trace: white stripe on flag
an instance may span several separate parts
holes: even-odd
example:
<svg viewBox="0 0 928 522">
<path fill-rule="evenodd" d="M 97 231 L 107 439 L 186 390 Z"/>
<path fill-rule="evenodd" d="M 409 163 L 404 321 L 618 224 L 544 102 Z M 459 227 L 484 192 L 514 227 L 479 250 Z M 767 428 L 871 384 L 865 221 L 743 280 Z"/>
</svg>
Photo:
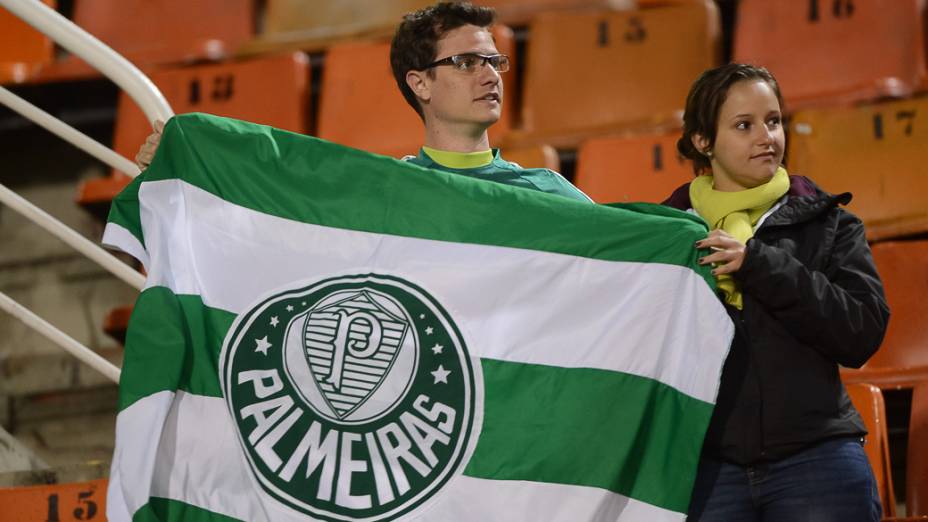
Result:
<svg viewBox="0 0 928 522">
<path fill-rule="evenodd" d="M 161 435 L 150 428 L 161 425 L 171 413 L 175 394 L 169 391 L 162 391 L 149 396 L 121 411 L 117 417 L 115 435 L 118 442 L 112 459 L 107 498 L 107 518 L 112 522 L 128 521 L 125 515 L 133 513 L 149 501 L 149 489 L 153 487 L 153 470 L 156 468 Z M 121 480 L 124 476 L 128 478 L 126 483 Z"/>
<path fill-rule="evenodd" d="M 231 204 L 199 188 L 175 179 L 142 184 L 140 190 L 144 235 L 151 251 L 161 253 L 149 266 L 148 286 L 165 286 L 179 294 L 200 295 L 207 305 L 239 314 L 272 288 L 293 287 L 295 281 L 343 274 L 377 272 L 403 277 L 423 287 L 448 310 L 463 333 L 472 356 L 553 366 L 602 368 L 656 379 L 705 402 L 714 403 L 720 372 L 732 334 L 732 325 L 722 305 L 702 279 L 689 268 L 656 263 L 619 263 L 523 249 L 455 243 L 336 229 L 274 217 Z M 600 334 L 621 328 L 621 346 Z M 669 305 L 697 302 L 684 311 Z M 511 276 L 519 273 L 532 274 L 523 278 Z M 292 261 L 314 259 L 312 264 Z M 210 266 L 207 272 L 196 268 Z"/>
<path fill-rule="evenodd" d="M 263 492 L 250 474 L 224 400 L 220 398 L 198 396 L 179 391 L 174 398 L 156 452 L 150 445 L 150 423 L 141 421 L 161 411 L 172 394 L 165 392 L 141 399 L 121 413 L 118 420 L 122 446 L 113 464 L 114 469 L 137 470 L 129 460 L 136 456 L 144 456 L 156 463 L 150 496 L 172 499 L 228 516 L 248 521 L 303 522 L 312 519 L 287 509 Z M 638 520 L 678 522 L 685 516 L 598 488 L 524 481 L 498 481 L 459 476 L 414 520 L 428 521 L 443 520 L 544 520 L 550 522 L 592 521 Z M 118 473 L 110 479 L 110 499 L 114 498 L 113 488 L 134 487 L 133 491 L 124 491 L 128 499 L 148 499 L 147 487 L 134 479 L 128 486 L 122 482 Z M 131 505 L 133 513 L 139 506 L 136 502 Z"/>
<path fill-rule="evenodd" d="M 143 264 L 147 268 L 150 262 L 148 254 L 141 242 L 130 232 L 120 225 L 111 222 L 106 225 L 101 243 L 104 245 L 118 249 L 133 256 Z"/>
</svg>

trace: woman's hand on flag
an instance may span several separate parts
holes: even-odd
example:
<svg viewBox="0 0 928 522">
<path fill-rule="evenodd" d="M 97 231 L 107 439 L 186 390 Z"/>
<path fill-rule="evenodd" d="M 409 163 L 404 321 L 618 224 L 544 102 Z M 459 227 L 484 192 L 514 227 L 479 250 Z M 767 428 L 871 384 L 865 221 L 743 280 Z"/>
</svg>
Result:
<svg viewBox="0 0 928 522">
<path fill-rule="evenodd" d="M 705 240 L 696 241 L 695 246 L 700 249 L 709 248 L 713 252 L 699 260 L 700 265 L 711 264 L 715 267 L 712 272 L 715 276 L 737 272 L 741 267 L 745 256 L 746 246 L 728 233 L 721 229 L 717 229 L 710 232 Z"/>
</svg>

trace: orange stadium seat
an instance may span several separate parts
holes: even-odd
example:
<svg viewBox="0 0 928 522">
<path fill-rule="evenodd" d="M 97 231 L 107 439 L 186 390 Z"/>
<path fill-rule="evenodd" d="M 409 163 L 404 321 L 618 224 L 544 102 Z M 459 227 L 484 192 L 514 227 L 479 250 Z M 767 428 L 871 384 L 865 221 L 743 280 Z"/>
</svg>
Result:
<svg viewBox="0 0 928 522">
<path fill-rule="evenodd" d="M 500 21 L 512 25 L 523 25 L 529 22 L 537 13 L 569 9 L 575 10 L 582 9 L 595 9 L 610 8 L 616 10 L 630 10 L 636 7 L 636 0 L 477 0 L 472 3 L 495 8 Z"/>
<path fill-rule="evenodd" d="M 103 330 L 121 345 L 125 345 L 126 334 L 128 323 L 134 308 L 133 304 L 113 308 L 108 312 L 104 319 L 103 326 Z"/>
<path fill-rule="evenodd" d="M 875 240 L 928 231 L 928 180 L 923 169 L 925 141 L 928 136 L 928 97 L 849 108 L 837 108 L 802 111 L 793 115 L 788 146 L 788 161 L 791 172 L 809 176 L 827 191 L 834 192 L 852 191 L 854 199 L 848 208 L 864 220 L 869 239 Z"/>
<path fill-rule="evenodd" d="M 272 49 L 275 45 L 280 46 L 294 45 L 306 49 L 316 48 L 317 44 L 331 44 L 338 40 L 353 36 L 379 37 L 392 33 L 404 14 L 434 4 L 434 0 L 393 0 L 372 2 L 368 0 L 342 0 L 335 2 L 328 0 L 267 0 L 264 28 L 259 37 L 261 41 L 250 47 L 256 50 Z M 496 8 L 499 21 L 505 24 L 525 24 L 533 14 L 541 11 L 571 8 L 617 6 L 632 8 L 635 0 L 477 0 L 473 3 Z"/>
<path fill-rule="evenodd" d="M 388 42 L 356 42 L 332 46 L 326 53 L 322 75 L 317 128 L 317 135 L 321 138 L 352 147 L 396 157 L 417 153 L 424 136 L 422 123 L 415 111 L 407 105 L 393 78 L 390 67 Z M 358 81 L 359 66 L 365 68 L 364 81 Z"/>
<path fill-rule="evenodd" d="M 665 6 L 671 4 L 677 4 L 698 2 L 702 0 L 636 0 L 637 7 L 644 7 Z M 729 0 L 717 0 L 717 3 L 723 3 Z"/>
<path fill-rule="evenodd" d="M 107 479 L 99 479 L 86 482 L 4 488 L 0 488 L 0 503 L 3 507 L 0 511 L 0 522 L 48 521 L 69 522 L 105 520 Z"/>
<path fill-rule="evenodd" d="M 928 516 L 928 380 L 917 385 L 913 391 L 912 405 L 909 428 L 906 470 L 906 504 L 908 516 Z"/>
<path fill-rule="evenodd" d="M 256 41 L 247 46 L 250 52 L 265 52 L 269 50 L 285 48 L 298 48 L 306 50 L 318 50 L 353 37 L 374 39 L 391 35 L 405 13 L 435 4 L 434 0 L 393 0 L 372 2 L 368 0 L 342 0 L 335 2 L 328 0 L 267 0 L 263 30 Z M 533 14 L 540 11 L 582 7 L 626 6 L 631 9 L 635 0 L 478 0 L 473 3 L 496 8 L 499 22 L 506 24 L 525 24 Z"/>
<path fill-rule="evenodd" d="M 859 370 L 843 370 L 843 379 L 847 382 L 868 382 L 884 388 L 908 388 L 921 381 L 928 381 L 928 331 L 925 327 L 925 316 L 927 309 L 924 296 L 928 294 L 928 240 L 914 241 L 895 241 L 875 244 L 872 248 L 877 268 L 883 281 L 891 316 L 887 332 L 882 345 L 873 357 Z"/>
<path fill-rule="evenodd" d="M 889 455 L 889 445 L 885 407 L 882 394 L 876 386 L 863 383 L 847 384 L 846 388 L 852 402 L 864 421 L 868 434 L 864 448 L 874 473 L 885 517 L 896 517 L 895 501 Z"/>
<path fill-rule="evenodd" d="M 341 43 L 330 48 L 326 55 L 321 88 L 317 133 L 319 137 L 356 148 L 395 157 L 417 153 L 423 141 L 424 134 L 422 122 L 400 93 L 390 69 L 388 41 Z M 490 129 L 491 142 L 495 144 L 501 141 L 509 129 L 514 103 L 504 101 L 502 119 Z M 493 30 L 499 52 L 513 56 L 515 46 L 512 32 L 508 27 L 497 25 Z M 513 68 L 503 75 L 506 92 L 516 92 Z M 359 82 L 359 72 L 363 67 L 364 80 Z"/>
<path fill-rule="evenodd" d="M 528 58 L 525 69 L 525 90 L 522 116 L 527 140 L 542 139 L 556 146 L 576 146 L 582 139 L 621 129 L 678 125 L 690 84 L 704 69 L 718 64 L 720 47 L 719 12 L 712 0 L 701 0 L 687 3 L 629 11 L 586 11 L 541 13 L 534 18 L 529 28 Z"/>
<path fill-rule="evenodd" d="M 21 83 L 27 81 L 42 67 L 52 62 L 54 57 L 54 48 L 51 40 L 5 9 L 0 6 L 0 84 L 15 83 Z M 55 8 L 55 0 L 42 0 L 46 5 Z"/>
<path fill-rule="evenodd" d="M 186 63 L 201 60 L 217 60 L 233 55 L 241 45 L 252 38 L 254 33 L 254 2 L 250 0 L 157 0 L 74 0 L 73 21 L 136 65 L 142 67 L 158 64 Z M 88 65 L 75 56 L 69 56 L 41 73 L 40 79 L 47 81 L 87 77 L 98 74 Z"/>
<path fill-rule="evenodd" d="M 135 64 L 154 64 L 184 62 L 201 59 L 218 59 L 232 54 L 238 46 L 253 36 L 254 9 L 252 0 L 199 0 L 194 2 L 178 0 L 75 0 L 74 22 L 87 30 Z"/>
<path fill-rule="evenodd" d="M 923 17 L 925 6 L 924 0 L 812 0 L 800 2 L 775 2 L 767 0 L 741 0 L 738 5 L 734 45 L 734 60 L 765 65 L 780 82 L 789 110 L 824 103 L 844 103 L 886 96 L 905 96 L 920 87 L 926 75 Z"/>
<path fill-rule="evenodd" d="M 287 49 L 300 49 L 306 51 L 321 51 L 339 43 L 361 38 L 371 40 L 391 36 L 404 14 L 434 4 L 434 0 L 395 0 L 372 2 L 368 0 L 342 0 L 335 2 L 328 0 L 267 0 L 263 28 L 257 38 L 245 46 L 246 52 L 255 54 Z M 633 8 L 636 0 L 477 0 L 473 3 L 496 8 L 498 23 L 525 25 L 534 14 L 543 11 L 576 8 Z"/>
<path fill-rule="evenodd" d="M 307 50 L 320 50 L 340 40 L 362 36 L 371 38 L 391 35 L 405 13 L 433 4 L 433 0 L 394 0 L 373 2 L 368 0 L 340 0 L 336 2 L 329 0 L 266 0 L 263 29 L 255 42 L 248 46 L 249 52 L 262 52 L 282 48 L 297 48 Z"/>
<path fill-rule="evenodd" d="M 308 132 L 308 109 L 310 69 L 307 57 L 302 53 L 289 53 L 245 61 L 158 70 L 149 76 L 161 91 L 176 113 L 205 112 L 274 126 L 286 130 L 302 133 Z M 113 150 L 133 160 L 139 148 L 151 132 L 151 127 L 141 111 L 126 94 L 122 93 L 119 98 Z M 110 199 L 128 182 L 128 177 L 115 172 L 111 177 L 86 181 L 80 188 L 78 202 L 97 215 L 106 215 Z"/>
<path fill-rule="evenodd" d="M 692 163 L 677 154 L 676 143 L 681 133 L 677 132 L 597 138 L 584 142 L 579 148 L 575 184 L 595 201 L 601 203 L 641 201 L 659 203 L 668 197 L 674 189 L 693 179 Z"/>
</svg>

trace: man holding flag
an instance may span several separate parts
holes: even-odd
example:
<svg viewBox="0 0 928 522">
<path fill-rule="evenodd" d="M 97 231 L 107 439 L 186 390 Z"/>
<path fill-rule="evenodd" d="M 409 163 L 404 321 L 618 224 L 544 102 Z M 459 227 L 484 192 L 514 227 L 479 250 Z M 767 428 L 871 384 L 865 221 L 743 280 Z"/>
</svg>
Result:
<svg viewBox="0 0 928 522">
<path fill-rule="evenodd" d="M 683 520 L 733 329 L 714 293 L 714 280 L 690 244 L 705 236 L 705 224 L 687 214 L 652 205 L 597 206 L 551 170 L 518 168 L 490 150 L 485 130 L 498 119 L 503 87 L 498 74 L 507 66 L 486 31 L 493 12 L 465 5 L 441 4 L 407 16 L 394 41 L 391 59 L 401 90 L 426 123 L 426 141 L 417 159 L 402 162 L 254 124 L 197 114 L 174 117 L 157 137 L 138 156 L 152 165 L 115 199 L 103 241 L 142 260 L 149 275 L 128 329 L 107 514 L 110 520 L 329 520 L 552 520 Z M 434 50 L 404 51 L 423 31 L 434 35 Z"/>
</svg>

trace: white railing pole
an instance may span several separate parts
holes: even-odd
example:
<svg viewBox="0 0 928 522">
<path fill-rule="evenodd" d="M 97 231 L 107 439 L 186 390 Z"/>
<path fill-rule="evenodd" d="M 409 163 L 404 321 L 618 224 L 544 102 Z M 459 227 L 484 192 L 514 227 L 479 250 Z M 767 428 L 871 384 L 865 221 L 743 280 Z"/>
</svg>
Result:
<svg viewBox="0 0 928 522">
<path fill-rule="evenodd" d="M 100 71 L 129 95 L 140 107 L 151 124 L 156 120 L 167 121 L 174 114 L 166 100 L 153 83 L 132 64 L 97 39 L 38 0 L 0 0 L 0 5 Z M 144 287 L 145 277 L 53 217 L 0 184 L 0 202 L 31 220 L 132 286 L 140 290 Z M 0 104 L 5 105 L 116 169 L 134 177 L 140 173 L 132 161 L 124 158 L 4 88 L 0 87 Z M 119 382 L 120 370 L 115 366 L 0 292 L 0 307 L 10 313 L 113 381 Z"/>
<path fill-rule="evenodd" d="M 173 111 L 163 96 L 149 79 L 130 62 L 81 28 L 38 0 L 0 0 L 1 5 L 72 53 L 78 56 L 109 78 L 127 93 L 140 107 L 150 123 L 157 119 L 166 121 L 173 115 Z"/>
<path fill-rule="evenodd" d="M 8 206 L 37 224 L 80 252 L 99 264 L 110 272 L 130 285 L 140 290 L 144 287 L 145 277 L 94 243 L 79 234 L 49 214 L 29 202 L 8 188 L 0 184 L 0 202 Z"/>
<path fill-rule="evenodd" d="M 98 371 L 112 381 L 118 383 L 120 376 L 120 369 L 99 355 L 33 313 L 0 291 L 0 307 L 67 351 L 86 364 Z"/>
<path fill-rule="evenodd" d="M 132 177 L 138 176 L 140 170 L 133 162 L 127 159 L 25 100 L 0 85 L 0 104 L 5 105 L 26 118 L 34 122 L 107 164 L 113 168 L 123 172 Z"/>
</svg>

